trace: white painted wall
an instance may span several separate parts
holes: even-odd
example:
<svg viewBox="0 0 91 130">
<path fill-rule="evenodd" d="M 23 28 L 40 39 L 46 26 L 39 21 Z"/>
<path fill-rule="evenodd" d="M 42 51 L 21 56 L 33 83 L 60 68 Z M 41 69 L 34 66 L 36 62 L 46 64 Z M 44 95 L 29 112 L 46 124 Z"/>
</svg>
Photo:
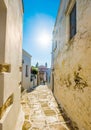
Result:
<svg viewBox="0 0 91 130">
<path fill-rule="evenodd" d="M 31 70 L 30 72 L 31 68 L 31 55 L 29 54 L 24 50 L 23 51 L 23 55 L 22 60 L 23 58 L 22 72 L 22 87 L 25 89 L 29 89 L 31 86 L 31 80 L 30 82 L 31 78 Z M 26 77 L 26 65 L 28 68 L 27 73 L 28 71 L 27 75 L 28 74 Z"/>
<path fill-rule="evenodd" d="M 52 83 L 53 87 L 51 87 L 58 102 L 65 110 L 66 112 L 73 122 L 74 126 L 79 128 L 79 130 L 91 130 L 91 59 L 91 12 L 90 14 L 91 6 L 91 0 L 61 0 L 61 2 L 57 18 L 54 29 L 53 40 L 53 47 L 54 49 L 55 41 L 57 41 L 57 47 L 52 53 L 54 58 L 53 65 L 54 68 L 52 72 Z M 75 35 L 72 39 L 69 39 L 70 31 L 69 33 L 70 24 L 69 26 L 70 19 L 69 21 L 71 11 L 73 7 L 75 2 L 76 2 L 76 8 L 77 12 L 76 17 L 76 25 L 77 31 Z M 76 82 L 79 78 L 77 77 L 80 77 L 81 80 L 79 80 L 79 86 Z M 85 84 L 85 85 L 82 84 L 86 83 Z"/>
<path fill-rule="evenodd" d="M 6 65 L 10 66 L 10 70 L 9 72 L 5 72 L 3 69 L 3 72 L 0 72 L 0 108 L 1 108 L 6 105 L 4 104 L 6 103 L 8 98 L 13 94 L 14 98 L 13 97 L 13 102 L 11 106 L 7 106 L 7 107 L 6 111 L 5 109 L 3 115 L 0 121 L 0 130 L 15 130 L 16 123 L 19 121 L 18 118 L 19 115 L 21 110 L 20 103 L 21 87 L 19 84 L 21 81 L 21 73 L 20 68 L 22 64 L 22 19 L 23 13 L 22 4 L 22 0 L 0 0 L 0 64 L 2 65 Z M 21 125 L 20 123 L 20 127 L 21 129 Z M 21 119 L 22 121 L 22 118 Z"/>
</svg>

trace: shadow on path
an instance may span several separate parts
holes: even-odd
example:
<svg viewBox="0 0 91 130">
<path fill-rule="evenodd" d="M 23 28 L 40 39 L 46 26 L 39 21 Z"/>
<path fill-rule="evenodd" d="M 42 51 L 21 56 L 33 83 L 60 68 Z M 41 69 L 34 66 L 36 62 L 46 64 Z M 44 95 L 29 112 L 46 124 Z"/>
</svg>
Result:
<svg viewBox="0 0 91 130">
<path fill-rule="evenodd" d="M 64 113 L 59 106 L 56 101 L 51 91 L 47 86 L 48 85 L 39 85 L 41 86 L 31 88 L 25 93 L 22 95 L 21 105 L 22 103 L 22 108 L 25 114 L 25 120 L 23 125 L 22 130 L 75 130 L 73 129 L 69 127 L 68 126 L 69 122 L 70 124 L 70 120 L 68 119 L 65 120 L 63 116 Z"/>
</svg>

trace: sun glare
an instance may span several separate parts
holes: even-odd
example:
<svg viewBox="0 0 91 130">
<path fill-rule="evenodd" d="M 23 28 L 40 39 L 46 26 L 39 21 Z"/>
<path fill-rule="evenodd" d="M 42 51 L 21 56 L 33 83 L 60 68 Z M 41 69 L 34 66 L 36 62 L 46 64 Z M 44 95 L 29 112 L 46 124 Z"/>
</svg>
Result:
<svg viewBox="0 0 91 130">
<path fill-rule="evenodd" d="M 42 47 L 48 47 L 48 45 L 49 45 L 51 41 L 51 37 L 49 33 L 45 32 L 42 33 L 42 32 L 38 34 L 38 36 L 37 40 L 38 44 Z"/>
</svg>

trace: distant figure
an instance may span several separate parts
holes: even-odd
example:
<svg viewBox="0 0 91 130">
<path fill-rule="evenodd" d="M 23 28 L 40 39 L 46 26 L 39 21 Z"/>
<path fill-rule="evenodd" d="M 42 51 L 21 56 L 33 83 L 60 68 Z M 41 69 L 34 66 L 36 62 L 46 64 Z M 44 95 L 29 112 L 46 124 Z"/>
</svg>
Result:
<svg viewBox="0 0 91 130">
<path fill-rule="evenodd" d="M 45 86 L 45 81 L 43 81 L 43 82 Z"/>
</svg>

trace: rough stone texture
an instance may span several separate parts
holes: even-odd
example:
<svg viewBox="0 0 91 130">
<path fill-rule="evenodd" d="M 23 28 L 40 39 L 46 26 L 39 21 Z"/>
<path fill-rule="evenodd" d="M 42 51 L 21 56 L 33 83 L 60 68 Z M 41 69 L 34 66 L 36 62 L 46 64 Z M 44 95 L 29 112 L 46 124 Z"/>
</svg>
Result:
<svg viewBox="0 0 91 130">
<path fill-rule="evenodd" d="M 53 49 L 54 49 L 55 41 L 57 41 L 57 47 L 53 52 L 52 58 L 53 60 L 52 65 L 54 69 L 53 73 L 54 75 L 54 93 L 56 98 L 60 105 L 64 108 L 68 115 L 72 120 L 78 127 L 81 130 L 91 130 L 91 59 L 91 12 L 90 14 L 91 6 L 91 0 L 76 0 L 77 6 L 77 32 L 75 36 L 70 40 L 68 38 L 69 33 L 68 32 L 68 14 L 64 13 L 67 12 L 68 2 L 68 0 L 62 0 L 61 3 L 56 22 L 54 29 L 53 40 L 54 41 L 53 45 Z M 75 0 L 70 0 L 70 5 L 73 1 Z"/>
<path fill-rule="evenodd" d="M 22 130 L 72 130 L 74 129 L 68 128 L 67 124 L 68 126 L 70 121 L 71 120 L 66 119 L 65 121 L 62 115 L 64 113 L 60 113 L 58 106 L 56 102 L 50 89 L 46 86 L 40 85 L 42 86 L 39 86 L 33 90 L 34 91 L 28 93 L 24 93 L 22 96 L 22 98 L 21 102 L 23 110 L 25 114 L 25 120 L 23 125 Z"/>
</svg>

